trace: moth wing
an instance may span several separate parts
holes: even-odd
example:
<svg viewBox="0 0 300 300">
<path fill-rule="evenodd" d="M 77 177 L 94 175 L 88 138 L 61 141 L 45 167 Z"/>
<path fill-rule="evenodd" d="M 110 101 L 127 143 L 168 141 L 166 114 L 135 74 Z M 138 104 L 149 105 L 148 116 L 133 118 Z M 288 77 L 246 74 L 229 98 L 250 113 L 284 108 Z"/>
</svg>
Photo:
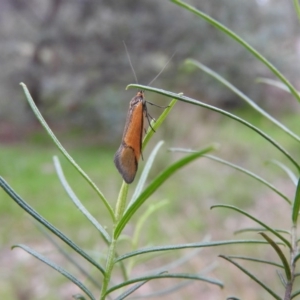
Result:
<svg viewBox="0 0 300 300">
<path fill-rule="evenodd" d="M 122 176 L 125 182 L 129 184 L 133 182 L 134 179 L 137 171 L 138 166 L 138 162 L 137 162 L 134 150 L 132 147 L 128 146 L 121 145 L 117 152 L 116 153 L 114 158 L 114 162 L 119 172 Z"/>
</svg>

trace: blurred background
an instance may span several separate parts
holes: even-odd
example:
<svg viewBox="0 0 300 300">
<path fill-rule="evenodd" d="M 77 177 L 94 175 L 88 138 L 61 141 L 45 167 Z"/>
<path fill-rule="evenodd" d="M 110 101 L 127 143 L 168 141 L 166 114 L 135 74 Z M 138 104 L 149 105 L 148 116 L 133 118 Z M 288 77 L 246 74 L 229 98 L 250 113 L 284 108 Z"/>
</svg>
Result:
<svg viewBox="0 0 300 300">
<path fill-rule="evenodd" d="M 64 146 L 101 189 L 114 206 L 121 180 L 113 164 L 113 156 L 119 145 L 130 99 L 136 94 L 134 90 L 125 90 L 127 85 L 135 81 L 123 43 L 125 42 L 140 84 L 148 84 L 164 67 L 172 55 L 175 54 L 153 86 L 184 94 L 233 112 L 242 116 L 280 140 L 288 150 L 297 155 L 297 145 L 291 140 L 254 112 L 230 91 L 199 70 L 183 63 L 188 57 L 198 60 L 218 72 L 261 106 L 295 131 L 299 131 L 296 101 L 287 93 L 274 87 L 255 82 L 258 77 L 274 78 L 271 73 L 240 46 L 203 21 L 168 1 L 154 0 L 98 1 L 94 0 L 0 0 L 0 174 L 32 205 L 48 219 L 77 241 L 81 246 L 96 252 L 103 246 L 97 234 L 68 200 L 55 174 L 51 157 L 59 153 L 39 124 L 27 104 L 19 83 L 24 82 L 44 117 Z M 241 177 L 234 171 L 203 159 L 182 171 L 155 196 L 153 201 L 169 200 L 168 208 L 159 212 L 155 224 L 151 223 L 140 245 L 174 243 L 199 241 L 209 232 L 214 239 L 226 238 L 217 228 L 225 228 L 229 238 L 240 223 L 224 213 L 208 212 L 210 205 L 221 202 L 240 205 L 263 215 L 264 199 L 286 204 L 247 177 Z M 212 142 L 219 142 L 221 146 L 218 155 L 256 172 L 292 195 L 293 188 L 283 174 L 275 168 L 266 169 L 264 162 L 271 157 L 285 161 L 280 154 L 255 134 L 214 113 L 182 103 L 178 103 L 144 154 L 145 160 L 158 140 L 165 140 L 164 149 L 153 168 L 150 179 L 181 154 L 169 154 L 167 148 L 174 147 L 198 149 Z M 299 24 L 291 1 L 277 0 L 209 0 L 192 0 L 188 2 L 216 19 L 234 31 L 269 59 L 298 89 L 300 47 Z M 20 250 L 10 251 L 11 245 L 23 242 L 64 263 L 55 249 L 26 215 L 1 191 L 0 211 L 0 299 L 68 299 L 77 292 L 76 288 Z M 225 292 L 205 285 L 193 286 L 178 294 L 163 299 L 191 299 L 200 293 L 207 299 L 222 299 L 232 293 L 248 296 L 254 285 L 248 285 L 247 277 L 238 287 L 230 281 Z M 61 158 L 68 179 L 84 203 L 104 223 L 111 224 L 101 202 L 65 160 Z M 147 93 L 147 100 L 165 106 L 169 99 Z M 150 107 L 151 115 L 158 116 L 162 109 Z M 246 299 L 265 299 L 265 295 L 257 293 Z M 266 216 L 275 221 L 279 212 Z M 206 264 L 199 258 L 198 270 Z M 212 262 L 220 252 L 219 248 L 212 256 Z M 183 181 L 186 187 L 184 191 L 178 186 Z M 125 232 L 131 235 L 134 227 Z M 177 224 L 169 226 L 170 219 Z M 161 237 L 162 227 L 166 235 Z"/>
</svg>

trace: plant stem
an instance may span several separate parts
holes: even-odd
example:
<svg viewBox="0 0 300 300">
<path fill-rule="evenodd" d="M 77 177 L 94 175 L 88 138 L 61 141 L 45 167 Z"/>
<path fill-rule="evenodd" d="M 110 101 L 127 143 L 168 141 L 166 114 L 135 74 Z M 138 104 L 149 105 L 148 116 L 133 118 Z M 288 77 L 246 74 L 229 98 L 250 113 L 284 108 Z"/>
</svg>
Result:
<svg viewBox="0 0 300 300">
<path fill-rule="evenodd" d="M 291 262 L 290 260 L 291 270 L 291 280 L 287 282 L 285 293 L 284 300 L 290 300 L 291 298 L 292 290 L 295 277 L 295 271 L 296 267 L 295 258 L 296 257 L 298 253 L 297 238 L 297 225 L 295 222 L 294 224 L 291 231 L 291 243 L 292 247 L 290 251 L 290 256 Z"/>
<path fill-rule="evenodd" d="M 105 300 L 106 294 L 110 280 L 114 264 L 115 251 L 116 241 L 117 241 L 113 236 L 108 252 L 106 265 L 105 274 L 101 291 L 100 300 Z"/>
<path fill-rule="evenodd" d="M 119 193 L 118 199 L 116 204 L 115 213 L 115 220 L 116 218 L 115 224 L 117 224 L 123 215 L 124 211 L 125 211 L 127 195 L 128 191 L 128 184 L 124 183 L 126 182 L 124 180 L 121 189 Z"/>
<path fill-rule="evenodd" d="M 114 260 L 116 253 L 116 244 L 117 240 L 113 232 L 112 236 L 112 240 L 109 246 L 107 257 L 105 272 L 102 289 L 101 290 L 100 300 L 105 300 L 106 296 L 106 293 L 109 286 L 110 280 L 114 265 Z M 113 231 L 115 231 L 115 229 L 119 221 L 123 215 L 125 210 L 128 190 L 128 184 L 126 184 L 123 180 L 123 182 L 118 198 L 116 205 L 115 212 L 115 220 L 114 224 Z"/>
</svg>

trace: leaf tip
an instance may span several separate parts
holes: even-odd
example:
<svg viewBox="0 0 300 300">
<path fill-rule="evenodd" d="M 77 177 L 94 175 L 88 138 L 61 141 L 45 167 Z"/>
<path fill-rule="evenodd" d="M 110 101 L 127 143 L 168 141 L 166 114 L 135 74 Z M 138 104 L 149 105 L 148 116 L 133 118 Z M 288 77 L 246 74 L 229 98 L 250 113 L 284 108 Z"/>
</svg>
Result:
<svg viewBox="0 0 300 300">
<path fill-rule="evenodd" d="M 222 146 L 220 144 L 215 142 L 216 143 L 213 143 L 211 144 L 212 150 L 217 150 Z"/>
<path fill-rule="evenodd" d="M 189 58 L 188 58 L 184 60 L 184 64 L 191 64 L 193 60 Z"/>
<path fill-rule="evenodd" d="M 211 210 L 217 207 L 217 205 L 212 205 L 211 207 L 210 205 L 210 210 Z"/>
</svg>

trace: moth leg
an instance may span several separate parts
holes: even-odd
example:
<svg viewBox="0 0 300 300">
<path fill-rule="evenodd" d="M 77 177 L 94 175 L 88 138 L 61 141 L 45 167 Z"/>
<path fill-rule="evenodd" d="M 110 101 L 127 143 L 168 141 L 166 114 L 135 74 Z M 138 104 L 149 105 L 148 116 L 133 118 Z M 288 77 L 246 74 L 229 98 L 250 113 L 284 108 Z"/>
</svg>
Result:
<svg viewBox="0 0 300 300">
<path fill-rule="evenodd" d="M 169 106 L 170 105 L 166 106 L 160 106 L 154 103 L 147 101 L 147 103 L 149 103 L 151 105 L 161 108 L 168 108 Z"/>
</svg>

